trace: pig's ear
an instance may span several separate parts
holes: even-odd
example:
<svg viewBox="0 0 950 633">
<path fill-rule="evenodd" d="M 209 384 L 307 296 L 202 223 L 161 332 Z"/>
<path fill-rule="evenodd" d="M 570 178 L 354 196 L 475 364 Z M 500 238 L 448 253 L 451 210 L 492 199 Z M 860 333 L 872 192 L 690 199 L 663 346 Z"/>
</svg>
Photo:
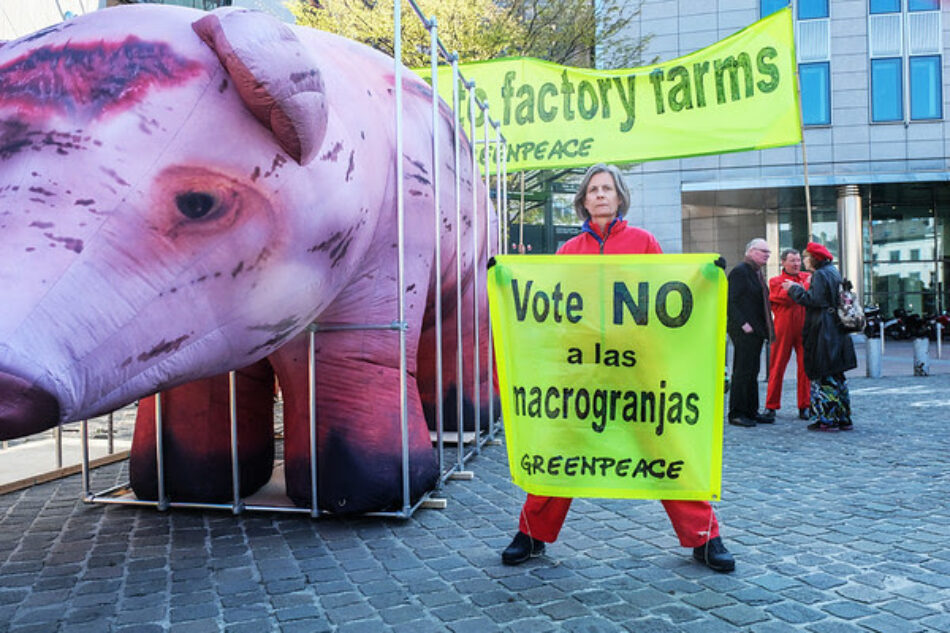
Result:
<svg viewBox="0 0 950 633">
<path fill-rule="evenodd" d="M 282 148 L 301 165 L 307 164 L 319 150 L 326 131 L 327 111 L 322 79 L 313 57 L 288 26 L 265 14 L 246 10 L 222 9 L 209 14 L 192 24 L 194 31 L 213 50 L 232 79 L 240 96 L 252 114 L 273 132 Z"/>
</svg>

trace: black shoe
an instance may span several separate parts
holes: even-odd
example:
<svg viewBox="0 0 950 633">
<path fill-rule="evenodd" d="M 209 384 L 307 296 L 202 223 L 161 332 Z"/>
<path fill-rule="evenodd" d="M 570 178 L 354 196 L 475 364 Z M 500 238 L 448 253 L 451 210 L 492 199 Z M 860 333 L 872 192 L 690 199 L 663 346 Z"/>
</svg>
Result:
<svg viewBox="0 0 950 633">
<path fill-rule="evenodd" d="M 515 536 L 512 542 L 502 553 L 502 562 L 507 565 L 518 565 L 528 560 L 529 558 L 541 555 L 546 547 L 544 542 L 533 538 L 520 531 Z"/>
<path fill-rule="evenodd" d="M 775 422 L 776 413 L 774 409 L 766 409 L 764 413 L 760 414 L 757 414 L 755 419 L 757 423 L 770 424 Z"/>
<path fill-rule="evenodd" d="M 811 412 L 810 407 L 799 408 L 799 419 L 804 420 L 809 420 L 811 417 Z"/>
<path fill-rule="evenodd" d="M 810 431 L 827 432 L 838 432 L 838 427 L 818 421 L 811 424 L 807 425 L 806 429 Z"/>
<path fill-rule="evenodd" d="M 733 416 L 728 418 L 728 423 L 732 425 L 744 427 L 756 427 L 756 421 L 751 419 L 744 416 L 739 415 L 737 416 Z"/>
<path fill-rule="evenodd" d="M 735 561 L 733 556 L 726 549 L 721 540 L 718 536 L 710 540 L 705 544 L 693 549 L 693 558 L 716 572 L 732 572 L 735 568 Z"/>
<path fill-rule="evenodd" d="M 839 424 L 837 428 L 841 431 L 849 431 L 853 430 L 853 423 L 848 422 L 850 423 L 843 424 Z"/>
</svg>

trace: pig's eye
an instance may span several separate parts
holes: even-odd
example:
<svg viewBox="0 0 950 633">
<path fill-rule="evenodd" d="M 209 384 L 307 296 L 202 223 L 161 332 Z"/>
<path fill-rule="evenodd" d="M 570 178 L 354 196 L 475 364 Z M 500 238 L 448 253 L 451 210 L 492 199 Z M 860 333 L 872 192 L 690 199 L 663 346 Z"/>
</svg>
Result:
<svg viewBox="0 0 950 633">
<path fill-rule="evenodd" d="M 179 194 L 174 198 L 178 209 L 187 218 L 196 220 L 206 217 L 214 208 L 217 201 L 213 195 L 202 192 L 188 192 Z"/>
</svg>

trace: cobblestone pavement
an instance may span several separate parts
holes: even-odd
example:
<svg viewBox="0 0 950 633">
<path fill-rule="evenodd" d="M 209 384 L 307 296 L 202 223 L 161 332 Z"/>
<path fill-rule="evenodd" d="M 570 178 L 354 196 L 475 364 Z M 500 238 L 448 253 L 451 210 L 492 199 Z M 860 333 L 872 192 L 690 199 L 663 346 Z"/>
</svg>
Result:
<svg viewBox="0 0 950 633">
<path fill-rule="evenodd" d="M 523 493 L 509 482 L 504 446 L 489 446 L 469 464 L 475 480 L 450 482 L 445 489 L 447 510 L 418 510 L 409 521 L 373 518 L 311 520 L 292 515 L 182 511 L 163 514 L 152 509 L 82 504 L 78 475 L 0 497 L 0 632 L 206 631 L 367 632 L 387 631 L 477 633 L 505 630 L 518 631 L 756 632 L 809 631 L 814 633 L 950 631 L 950 438 L 950 374 L 925 377 L 851 378 L 856 430 L 848 434 L 807 433 L 788 397 L 775 425 L 752 428 L 725 427 L 723 502 L 716 504 L 725 542 L 738 559 L 735 574 L 716 574 L 694 562 L 678 543 L 659 503 L 647 501 L 577 500 L 559 541 L 544 556 L 514 568 L 500 564 L 500 552 L 513 535 Z M 125 463 L 95 470 L 92 489 L 99 490 L 126 480 Z"/>
</svg>

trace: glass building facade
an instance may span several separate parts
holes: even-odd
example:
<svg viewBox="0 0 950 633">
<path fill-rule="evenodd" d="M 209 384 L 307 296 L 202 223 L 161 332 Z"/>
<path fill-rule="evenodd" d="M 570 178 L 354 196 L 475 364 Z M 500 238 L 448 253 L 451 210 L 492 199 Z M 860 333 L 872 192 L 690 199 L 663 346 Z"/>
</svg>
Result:
<svg viewBox="0 0 950 633">
<path fill-rule="evenodd" d="M 950 268 L 950 127 L 944 119 L 947 108 L 948 86 L 945 69 L 950 39 L 950 3 L 930 0 L 712 0 L 697 3 L 681 0 L 649 0 L 630 32 L 631 37 L 652 36 L 646 56 L 667 61 L 711 44 L 790 4 L 794 18 L 802 109 L 804 145 L 783 148 L 647 163 L 628 167 L 625 172 L 634 199 L 627 219 L 654 232 L 667 252 L 717 252 L 725 256 L 730 266 L 741 260 L 745 246 L 751 238 L 766 237 L 775 254 L 788 247 L 802 249 L 810 238 L 824 243 L 838 259 L 846 275 L 856 281 L 866 303 L 880 305 L 886 315 L 899 308 L 927 315 L 949 309 L 947 278 Z M 769 274 L 778 274 L 778 257 L 769 262 Z M 806 198 L 806 181 L 810 200 L 810 215 Z"/>
</svg>

